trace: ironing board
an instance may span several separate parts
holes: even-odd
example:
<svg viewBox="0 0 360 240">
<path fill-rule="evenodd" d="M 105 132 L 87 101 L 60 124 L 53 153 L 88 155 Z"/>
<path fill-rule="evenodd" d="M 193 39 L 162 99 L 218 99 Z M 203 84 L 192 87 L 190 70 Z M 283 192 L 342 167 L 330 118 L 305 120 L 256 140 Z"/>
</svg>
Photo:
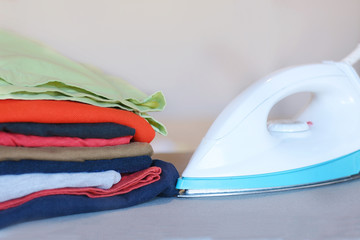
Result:
<svg viewBox="0 0 360 240">
<path fill-rule="evenodd" d="M 360 238 L 360 179 L 350 182 L 309 189 L 275 193 L 241 196 L 185 199 L 179 198 L 157 198 L 149 202 L 136 206 L 124 209 L 62 217 L 26 223 L 10 227 L 0 231 L 0 239 L 75 239 L 155 239 L 178 240 L 182 239 L 197 240 L 229 239 L 356 239 Z M 190 159 L 191 153 L 179 153 L 175 154 L 158 154 L 153 157 L 172 162 L 181 173 Z"/>
</svg>

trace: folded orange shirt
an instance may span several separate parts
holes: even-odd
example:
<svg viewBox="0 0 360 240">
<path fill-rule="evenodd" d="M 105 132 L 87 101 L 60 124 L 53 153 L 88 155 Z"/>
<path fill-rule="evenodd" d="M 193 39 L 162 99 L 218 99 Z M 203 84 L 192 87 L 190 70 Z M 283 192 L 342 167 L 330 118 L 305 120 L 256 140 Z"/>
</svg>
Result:
<svg viewBox="0 0 360 240">
<path fill-rule="evenodd" d="M 23 197 L 10 200 L 0 203 L 0 210 L 3 210 L 21 205 L 36 198 L 52 195 L 84 195 L 93 198 L 109 197 L 113 196 L 127 193 L 133 190 L 137 189 L 155 182 L 160 180 L 160 175 L 162 171 L 160 167 L 155 166 L 130 174 L 121 174 L 121 179 L 118 183 L 113 185 L 110 189 L 103 189 L 94 187 L 72 188 L 63 188 L 44 190 L 40 191 L 27 195 Z"/>
<path fill-rule="evenodd" d="M 155 132 L 151 125 L 143 118 L 133 112 L 111 108 L 100 107 L 87 104 L 69 101 L 55 100 L 14 100 L 0 100 L 0 122 L 26 122 L 49 123 L 92 123 L 111 122 L 120 124 L 131 127 L 135 129 L 134 141 L 150 143 L 155 136 Z"/>
</svg>

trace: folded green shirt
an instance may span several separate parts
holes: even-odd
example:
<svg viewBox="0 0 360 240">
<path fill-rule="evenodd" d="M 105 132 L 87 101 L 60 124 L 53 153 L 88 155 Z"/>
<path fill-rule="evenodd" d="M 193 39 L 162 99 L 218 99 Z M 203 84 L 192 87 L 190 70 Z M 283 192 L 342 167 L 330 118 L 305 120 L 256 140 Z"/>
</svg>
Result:
<svg viewBox="0 0 360 240">
<path fill-rule="evenodd" d="M 161 111 L 165 106 L 165 98 L 161 92 L 157 92 L 149 96 L 144 93 L 122 79 L 107 75 L 96 68 L 76 62 L 63 56 L 55 51 L 41 44 L 22 37 L 7 31 L 0 30 L 0 99 L 38 99 L 69 100 L 81 102 L 103 107 L 115 107 L 133 112 L 145 118 L 157 132 L 166 135 L 166 128 L 159 122 L 150 116 L 147 112 L 156 111 Z"/>
</svg>

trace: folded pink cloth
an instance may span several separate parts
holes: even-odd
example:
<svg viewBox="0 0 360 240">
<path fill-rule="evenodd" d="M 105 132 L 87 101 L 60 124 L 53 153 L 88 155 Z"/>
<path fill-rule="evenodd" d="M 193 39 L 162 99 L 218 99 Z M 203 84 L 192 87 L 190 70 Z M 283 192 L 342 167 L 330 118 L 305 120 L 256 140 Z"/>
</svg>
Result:
<svg viewBox="0 0 360 240">
<path fill-rule="evenodd" d="M 0 203 L 0 210 L 3 210 L 21 205 L 36 198 L 52 195 L 84 195 L 90 198 L 96 198 L 109 197 L 113 196 L 127 193 L 131 191 L 150 184 L 160 180 L 160 175 L 162 171 L 160 167 L 155 166 L 130 174 L 121 174 L 121 179 L 118 183 L 113 185 L 110 189 L 103 189 L 94 187 L 72 188 L 64 188 L 44 190 L 33 193 L 23 197 L 10 200 Z"/>
<path fill-rule="evenodd" d="M 15 133 L 0 132 L 0 145 L 7 146 L 35 147 L 100 147 L 121 145 L 130 143 L 133 136 L 127 136 L 114 138 L 110 139 L 90 138 L 86 138 L 84 139 L 76 137 L 60 137 L 56 136 L 46 137 L 30 135 L 26 135 Z"/>
</svg>

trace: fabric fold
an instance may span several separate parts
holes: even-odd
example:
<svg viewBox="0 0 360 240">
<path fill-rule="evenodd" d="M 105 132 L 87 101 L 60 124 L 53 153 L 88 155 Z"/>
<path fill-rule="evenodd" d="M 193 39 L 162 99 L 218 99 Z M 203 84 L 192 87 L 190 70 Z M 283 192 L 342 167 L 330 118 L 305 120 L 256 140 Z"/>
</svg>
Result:
<svg viewBox="0 0 360 240">
<path fill-rule="evenodd" d="M 136 142 L 132 142 L 124 145 L 101 147 L 73 147 L 69 148 L 63 147 L 41 147 L 37 148 L 25 147 L 18 147 L 0 146 L 0 161 L 13 160 L 13 161 L 26 159 L 33 160 L 62 161 L 81 161 L 90 160 L 109 159 L 127 157 L 139 156 L 143 155 L 147 155 L 151 156 L 153 153 L 153 149 L 149 143 Z"/>
</svg>

